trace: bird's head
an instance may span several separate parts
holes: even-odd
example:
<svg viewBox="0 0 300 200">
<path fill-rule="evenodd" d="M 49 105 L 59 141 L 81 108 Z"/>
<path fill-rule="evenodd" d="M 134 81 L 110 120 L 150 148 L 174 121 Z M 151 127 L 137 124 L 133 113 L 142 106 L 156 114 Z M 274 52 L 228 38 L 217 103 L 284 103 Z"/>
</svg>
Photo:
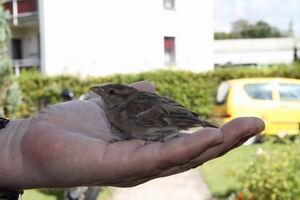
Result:
<svg viewBox="0 0 300 200">
<path fill-rule="evenodd" d="M 124 102 L 128 97 L 132 95 L 138 91 L 137 89 L 132 87 L 120 84 L 102 84 L 100 85 L 94 86 L 90 88 L 90 90 L 97 94 L 101 96 L 107 108 L 107 109 L 111 109 L 120 104 Z"/>
</svg>

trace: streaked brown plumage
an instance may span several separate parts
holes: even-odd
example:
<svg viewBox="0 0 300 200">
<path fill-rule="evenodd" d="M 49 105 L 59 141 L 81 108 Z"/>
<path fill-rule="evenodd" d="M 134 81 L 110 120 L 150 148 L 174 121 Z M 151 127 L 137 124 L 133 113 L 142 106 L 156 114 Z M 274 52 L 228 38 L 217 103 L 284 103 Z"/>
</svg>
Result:
<svg viewBox="0 0 300 200">
<path fill-rule="evenodd" d="M 196 113 L 189 111 L 183 106 L 171 98 L 161 96 L 157 94 L 138 90 L 132 87 L 120 84 L 105 84 L 103 85 L 95 86 L 91 88 L 92 91 L 98 94 L 102 97 L 105 107 L 106 114 L 113 127 L 118 129 L 126 139 L 134 139 L 132 138 L 147 140 L 159 140 L 164 138 L 171 134 L 177 133 L 181 130 L 185 130 L 194 127 L 209 127 L 218 128 L 219 126 L 213 123 L 200 119 Z"/>
</svg>

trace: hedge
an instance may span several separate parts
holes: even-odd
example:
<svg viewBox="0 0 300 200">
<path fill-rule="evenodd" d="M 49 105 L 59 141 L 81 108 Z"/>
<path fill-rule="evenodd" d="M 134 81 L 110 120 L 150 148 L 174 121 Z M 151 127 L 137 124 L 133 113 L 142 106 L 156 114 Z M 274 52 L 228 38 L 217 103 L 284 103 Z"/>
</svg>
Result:
<svg viewBox="0 0 300 200">
<path fill-rule="evenodd" d="M 22 72 L 18 80 L 23 94 L 23 103 L 18 115 L 20 117 L 26 117 L 31 116 L 48 104 L 54 104 L 62 101 L 60 95 L 63 89 L 67 88 L 72 90 L 76 98 L 89 91 L 89 87 L 93 85 L 107 82 L 118 83 L 128 83 L 143 80 L 147 80 L 155 84 L 158 93 L 174 98 L 190 109 L 200 114 L 205 117 L 209 117 L 212 113 L 212 109 L 217 88 L 222 81 L 230 79 L 250 77 L 281 77 L 300 78 L 300 64 L 293 64 L 291 65 L 285 65 L 266 67 L 240 68 L 242 67 L 232 68 L 217 69 L 213 71 L 202 73 L 194 73 L 189 71 L 175 70 L 162 70 L 152 71 L 135 74 L 118 74 L 102 77 L 92 77 L 80 78 L 77 76 L 68 75 L 52 76 L 45 76 L 36 71 L 30 71 Z"/>
</svg>

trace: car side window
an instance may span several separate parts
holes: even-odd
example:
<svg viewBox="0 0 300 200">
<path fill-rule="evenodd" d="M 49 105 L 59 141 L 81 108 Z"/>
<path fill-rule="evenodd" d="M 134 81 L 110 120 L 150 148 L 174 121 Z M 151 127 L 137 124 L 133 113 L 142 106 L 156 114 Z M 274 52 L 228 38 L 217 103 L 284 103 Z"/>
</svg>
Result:
<svg viewBox="0 0 300 200">
<path fill-rule="evenodd" d="M 280 99 L 284 101 L 300 101 L 300 84 L 288 84 L 282 83 L 278 85 L 279 95 L 280 95 Z"/>
<path fill-rule="evenodd" d="M 246 84 L 245 86 L 244 84 L 244 89 L 249 96 L 254 99 L 263 100 L 272 100 L 272 88 L 271 84 Z"/>
</svg>

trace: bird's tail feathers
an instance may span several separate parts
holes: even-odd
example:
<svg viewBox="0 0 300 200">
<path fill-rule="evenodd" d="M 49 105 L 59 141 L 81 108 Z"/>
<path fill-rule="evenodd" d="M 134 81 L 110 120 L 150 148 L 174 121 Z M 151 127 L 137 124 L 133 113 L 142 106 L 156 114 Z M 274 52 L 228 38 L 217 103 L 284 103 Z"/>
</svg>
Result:
<svg viewBox="0 0 300 200">
<path fill-rule="evenodd" d="M 205 127 L 220 128 L 220 125 L 214 122 L 210 122 L 205 120 L 200 120 L 201 122 L 201 126 Z"/>
</svg>

